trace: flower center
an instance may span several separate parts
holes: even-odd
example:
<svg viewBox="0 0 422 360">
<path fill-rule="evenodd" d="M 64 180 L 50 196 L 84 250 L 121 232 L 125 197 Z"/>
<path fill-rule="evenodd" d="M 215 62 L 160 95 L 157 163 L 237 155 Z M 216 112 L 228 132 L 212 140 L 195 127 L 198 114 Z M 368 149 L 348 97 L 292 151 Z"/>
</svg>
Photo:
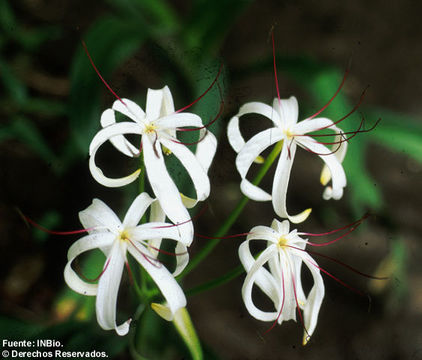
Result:
<svg viewBox="0 0 422 360">
<path fill-rule="evenodd" d="M 283 131 L 283 133 L 288 137 L 286 138 L 290 139 L 294 137 L 294 133 L 288 128 L 285 128 Z"/>
<path fill-rule="evenodd" d="M 124 230 L 119 233 L 119 239 L 120 241 L 125 242 L 129 240 L 129 235 L 127 231 L 125 230 Z"/>
<path fill-rule="evenodd" d="M 283 236 L 281 236 L 278 241 L 277 246 L 280 248 L 284 248 L 286 247 L 288 243 L 288 239 L 287 239 Z"/>
<path fill-rule="evenodd" d="M 150 134 L 156 131 L 157 127 L 152 123 L 148 123 L 150 124 L 145 125 L 144 131 L 146 134 Z"/>
</svg>

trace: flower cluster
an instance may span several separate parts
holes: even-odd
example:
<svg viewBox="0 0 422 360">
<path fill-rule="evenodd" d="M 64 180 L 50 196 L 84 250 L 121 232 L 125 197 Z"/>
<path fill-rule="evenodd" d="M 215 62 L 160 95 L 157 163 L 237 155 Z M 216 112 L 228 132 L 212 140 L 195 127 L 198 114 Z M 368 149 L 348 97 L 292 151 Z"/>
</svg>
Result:
<svg viewBox="0 0 422 360">
<path fill-rule="evenodd" d="M 145 171 L 155 198 L 151 198 L 147 193 L 142 193 L 134 200 L 122 223 L 109 207 L 100 200 L 94 199 L 91 205 L 79 214 L 80 221 L 89 234 L 72 245 L 68 252 L 68 262 L 65 269 L 65 281 L 75 291 L 85 295 L 96 296 L 96 312 L 99 325 L 104 329 L 115 329 L 119 335 L 125 335 L 129 330 L 130 319 L 121 325 L 116 325 L 116 303 L 124 265 L 130 270 L 127 254 L 131 255 L 149 275 L 160 290 L 166 302 L 165 311 L 161 310 L 167 320 L 171 320 L 176 312 L 187 304 L 185 295 L 174 277 L 181 273 L 189 261 L 187 248 L 193 241 L 193 225 L 187 208 L 195 206 L 197 202 L 206 199 L 210 192 L 210 183 L 207 173 L 215 153 L 217 142 L 215 136 L 204 127 L 200 117 L 191 113 L 175 111 L 171 92 L 167 86 L 159 90 L 148 90 L 145 111 L 135 103 L 128 99 L 117 99 L 111 109 L 105 110 L 101 117 L 102 128 L 94 137 L 89 148 L 89 166 L 92 176 L 101 184 L 108 187 L 118 187 L 126 185 L 137 179 L 141 171 Z M 95 162 L 96 155 L 101 146 L 108 141 L 120 152 L 129 157 L 142 157 L 144 169 L 139 169 L 127 176 L 116 178 L 108 178 Z M 100 249 L 106 257 L 102 272 L 96 284 L 88 283 L 79 277 L 72 268 L 72 263 L 77 256 L 92 249 Z M 165 154 L 173 154 L 180 162 L 189 175 L 196 191 L 196 198 L 192 199 L 181 194 L 166 168 Z M 158 259 L 158 255 L 166 250 L 160 250 L 163 239 L 175 240 L 176 269 L 172 274 Z M 201 136 L 194 153 L 177 138 L 178 131 L 183 131 L 185 127 L 197 128 Z M 127 139 L 128 134 L 140 135 L 140 145 L 136 146 Z M 130 121 L 117 122 L 115 112 L 125 115 Z M 149 222 L 139 224 L 149 207 Z M 172 223 L 165 223 L 167 217 Z"/>
<path fill-rule="evenodd" d="M 124 186 L 136 180 L 140 175 L 148 180 L 153 197 L 143 191 L 135 198 L 122 222 L 102 200 L 94 199 L 89 207 L 79 213 L 80 220 L 88 234 L 73 244 L 68 251 L 68 262 L 65 269 L 65 280 L 70 287 L 79 293 L 96 297 L 96 312 L 99 325 L 106 330 L 114 329 L 120 336 L 129 332 L 130 319 L 120 325 L 116 325 L 116 310 L 118 293 L 125 264 L 130 274 L 129 254 L 155 283 L 164 298 L 163 304 L 151 304 L 153 309 L 166 320 L 173 320 L 178 311 L 186 306 L 186 298 L 175 277 L 183 271 L 189 262 L 188 249 L 194 238 L 194 226 L 188 210 L 210 195 L 209 169 L 216 152 L 217 140 L 198 115 L 184 111 L 189 105 L 176 112 L 170 90 L 167 86 L 158 90 L 148 89 L 145 110 L 131 100 L 117 97 L 112 107 L 103 112 L 100 121 L 102 128 L 94 137 L 89 147 L 89 168 L 93 178 L 101 184 L 111 188 Z M 275 214 L 284 220 L 274 219 L 271 226 L 254 226 L 239 248 L 239 258 L 247 274 L 241 292 L 248 312 L 258 320 L 273 322 L 272 328 L 277 324 L 296 318 L 296 311 L 304 330 L 303 344 L 307 343 L 315 329 L 325 290 L 321 272 L 331 275 L 319 266 L 306 249 L 306 245 L 316 245 L 301 237 L 309 234 L 290 229 L 290 223 L 302 223 L 311 213 L 310 207 L 295 215 L 289 213 L 286 204 L 290 175 L 297 147 L 316 155 L 324 162 L 320 178 L 324 190 L 322 195 L 323 199 L 340 199 L 346 186 L 346 176 L 342 164 L 346 154 L 348 139 L 360 131 L 345 133 L 337 126 L 345 117 L 337 121 L 318 116 L 332 100 L 318 112 L 298 122 L 299 112 L 296 98 L 281 99 L 275 71 L 277 94 L 272 106 L 259 102 L 245 103 L 228 123 L 227 133 L 230 144 L 237 154 L 236 167 L 241 178 L 240 189 L 246 197 L 258 201 L 271 201 Z M 117 151 L 130 158 L 140 158 L 140 168 L 128 175 L 118 178 L 109 178 L 97 164 L 96 157 L 102 145 L 109 142 Z M 73 270 L 72 264 L 79 254 L 98 248 L 106 256 L 103 269 L 96 283 L 88 283 Z M 196 194 L 195 198 L 188 198 L 180 192 L 166 166 L 166 157 L 170 154 L 175 157 L 190 177 Z M 240 129 L 240 118 L 250 114 L 262 116 L 272 121 L 272 126 L 245 141 Z M 253 163 L 263 164 L 262 176 L 278 157 L 271 194 L 258 186 L 260 180 L 248 180 L 248 173 Z M 162 248 L 163 239 L 175 240 L 174 253 L 176 260 L 175 270 L 171 273 L 158 258 L 161 253 L 170 253 Z M 272 302 L 274 311 L 262 311 L 252 299 L 254 285 L 258 287 Z M 198 139 L 194 153 L 178 137 L 180 131 L 198 131 Z M 302 271 L 306 267 L 314 279 L 312 288 L 306 294 L 302 284 Z M 250 248 L 251 240 L 263 245 L 261 252 L 255 253 Z M 273 150 L 266 160 L 260 155 L 272 146 Z M 332 142 L 319 141 L 323 136 L 332 136 Z M 353 229 L 360 224 L 360 220 L 348 226 Z M 329 134 L 320 134 L 320 130 L 331 130 Z M 134 144 L 133 135 L 140 141 Z M 123 115 L 126 121 L 117 121 Z"/>
</svg>

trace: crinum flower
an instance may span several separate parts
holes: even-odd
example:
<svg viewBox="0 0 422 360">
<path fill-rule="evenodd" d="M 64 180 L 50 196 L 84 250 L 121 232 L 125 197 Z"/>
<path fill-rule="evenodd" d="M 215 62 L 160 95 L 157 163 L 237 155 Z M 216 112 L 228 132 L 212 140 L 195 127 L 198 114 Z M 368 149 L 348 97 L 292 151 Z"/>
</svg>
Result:
<svg viewBox="0 0 422 360">
<path fill-rule="evenodd" d="M 326 163 L 321 174 L 321 182 L 325 187 L 332 179 L 332 185 L 326 187 L 323 195 L 324 199 L 340 199 L 343 193 L 343 189 L 346 185 L 346 177 L 341 163 L 344 159 L 347 148 L 347 142 L 342 132 L 333 121 L 327 118 L 317 118 L 311 117 L 298 123 L 298 105 L 295 96 L 288 99 L 284 100 L 276 98 L 271 106 L 258 102 L 247 103 L 239 109 L 239 113 L 230 120 L 228 127 L 228 138 L 231 145 L 238 154 L 236 160 L 236 166 L 241 177 L 241 189 L 244 194 L 253 200 L 262 201 L 272 201 L 276 214 L 283 218 L 287 218 L 294 223 L 303 222 L 308 216 L 312 209 L 307 209 L 296 215 L 289 215 L 286 205 L 286 196 L 290 174 L 297 146 L 317 155 Z M 250 167 L 264 150 L 281 141 L 283 142 L 281 152 L 273 181 L 272 194 L 268 193 L 259 187 L 251 183 L 246 177 Z M 274 126 L 257 134 L 246 142 L 241 134 L 239 126 L 239 118 L 244 115 L 253 113 L 259 114 L 271 120 Z M 332 149 L 327 148 L 325 144 L 306 134 L 328 128 L 336 133 Z"/>
<path fill-rule="evenodd" d="M 120 99 L 115 101 L 111 109 L 105 110 L 100 118 L 103 129 L 98 132 L 91 142 L 89 152 L 90 156 L 89 167 L 92 175 L 100 183 L 108 187 L 119 187 L 130 183 L 138 177 L 140 170 L 121 178 L 107 178 L 95 162 L 96 152 L 105 142 L 110 141 L 118 151 L 130 157 L 136 157 L 142 154 L 147 176 L 152 189 L 167 216 L 172 222 L 182 224 L 178 227 L 184 238 L 192 240 L 193 236 L 193 228 L 188 211 L 184 205 L 181 194 L 167 170 L 163 152 L 173 154 L 187 171 L 193 183 L 196 193 L 196 199 L 188 202 L 192 206 L 208 197 L 210 190 L 210 184 L 207 172 L 215 153 L 217 144 L 215 136 L 205 129 L 199 116 L 191 113 L 181 112 L 175 112 L 173 101 L 169 88 L 166 86 L 159 90 L 148 89 L 145 112 L 135 103 L 128 99 Z M 199 128 L 200 136 L 195 154 L 184 145 L 176 136 L 177 131 L 185 131 L 184 127 L 190 127 Z M 135 146 L 124 136 L 130 134 L 141 135 L 140 146 Z M 115 112 L 121 113 L 132 121 L 116 122 Z"/>
<path fill-rule="evenodd" d="M 177 226 L 163 222 L 164 218 L 157 202 L 146 193 L 142 193 L 134 200 L 122 222 L 110 208 L 100 200 L 94 199 L 91 205 L 79 213 L 80 221 L 89 234 L 76 241 L 70 248 L 68 252 L 68 262 L 64 271 L 65 281 L 73 290 L 83 295 L 96 296 L 96 314 L 99 325 L 106 330 L 115 329 L 119 335 L 128 334 L 130 319 L 120 325 L 116 325 L 116 309 L 118 292 L 125 263 L 129 267 L 127 257 L 128 252 L 150 276 L 160 290 L 168 305 L 169 311 L 169 321 L 175 312 L 186 305 L 185 295 L 174 277 L 186 266 L 188 259 L 186 245 L 180 235 Z M 99 277 L 98 283 L 89 283 L 80 278 L 72 267 L 73 261 L 81 254 L 94 249 L 100 249 L 106 257 L 102 272 Z M 177 263 L 175 274 L 171 274 L 157 259 L 161 238 L 171 239 L 177 241 L 176 249 Z M 137 225 L 149 206 L 151 206 L 151 223 Z"/>
<path fill-rule="evenodd" d="M 305 345 L 316 328 L 319 310 L 324 296 L 324 284 L 320 273 L 320 269 L 313 258 L 304 250 L 308 241 L 299 237 L 296 230 L 289 232 L 289 224 L 287 220 L 280 222 L 275 219 L 271 227 L 257 226 L 252 229 L 244 242 L 239 246 L 239 255 L 241 262 L 247 273 L 242 289 L 242 296 L 248 312 L 255 318 L 259 320 L 281 323 L 292 319 L 296 321 L 296 310 L 297 308 L 304 330 L 303 342 Z M 270 298 L 276 311 L 263 311 L 256 306 L 252 299 L 252 291 L 254 284 L 258 286 L 266 296 Z M 312 274 L 314 284 L 306 297 L 303 289 L 301 279 L 301 270 L 303 262 Z M 251 252 L 250 242 L 255 240 L 266 242 L 266 248 L 255 258 Z M 263 266 L 268 263 L 268 268 Z"/>
</svg>

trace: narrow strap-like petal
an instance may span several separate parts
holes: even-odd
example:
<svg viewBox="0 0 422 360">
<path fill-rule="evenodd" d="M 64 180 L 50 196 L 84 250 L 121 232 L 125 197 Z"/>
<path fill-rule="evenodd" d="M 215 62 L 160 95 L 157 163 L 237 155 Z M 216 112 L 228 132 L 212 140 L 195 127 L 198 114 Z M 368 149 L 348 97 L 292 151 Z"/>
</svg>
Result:
<svg viewBox="0 0 422 360">
<path fill-rule="evenodd" d="M 190 113 L 175 113 L 158 119 L 153 123 L 160 129 L 170 129 L 186 127 L 201 127 L 203 126 L 201 118 L 197 115 Z"/>
<path fill-rule="evenodd" d="M 71 267 L 73 261 L 76 257 L 84 252 L 95 249 L 111 246 L 115 237 L 112 233 L 96 233 L 84 237 L 75 242 L 68 250 L 68 262 L 65 267 L 64 276 L 65 281 L 69 287 L 80 294 L 92 296 L 97 294 L 98 285 L 96 284 L 88 283 L 82 280 Z"/>
<path fill-rule="evenodd" d="M 303 260 L 306 265 L 309 269 L 313 277 L 314 284 L 307 298 L 306 303 L 304 307 L 304 319 L 305 327 L 307 331 L 304 332 L 303 343 L 305 345 L 316 328 L 319 311 L 322 303 L 323 298 L 325 293 L 325 289 L 322 277 L 314 259 L 308 254 L 304 252 L 303 256 Z"/>
<path fill-rule="evenodd" d="M 301 146 L 317 154 L 325 163 L 329 169 L 332 177 L 332 197 L 337 200 L 341 198 L 343 194 L 343 190 L 346 185 L 346 176 L 343 168 L 339 160 L 333 152 L 329 149 L 323 145 L 318 143 L 313 139 L 309 137 L 305 136 L 303 137 L 297 138 L 297 143 Z"/>
<path fill-rule="evenodd" d="M 205 129 L 201 129 L 199 133 L 199 137 L 200 141 L 197 145 L 195 155 L 198 161 L 202 166 L 207 173 L 208 171 L 216 152 L 217 146 L 217 140 L 212 132 Z"/>
<path fill-rule="evenodd" d="M 146 117 L 149 121 L 153 121 L 159 119 L 162 115 L 162 111 L 163 99 L 164 93 L 162 89 L 156 90 L 150 89 L 149 88 L 147 92 L 146 109 Z"/>
<path fill-rule="evenodd" d="M 179 144 L 167 139 L 161 138 L 161 143 L 168 148 L 181 163 L 187 171 L 191 179 L 195 189 L 197 195 L 196 197 L 198 201 L 202 201 L 208 197 L 210 192 L 210 184 L 208 176 L 205 170 L 202 166 L 198 161 L 196 157 L 185 145 Z"/>
<path fill-rule="evenodd" d="M 165 221 L 166 216 L 158 200 L 156 200 L 151 204 L 150 211 L 150 222 L 160 222 L 164 223 Z M 151 238 L 148 242 L 151 246 L 152 248 L 150 249 L 151 253 L 155 256 L 158 256 L 158 251 L 154 250 L 153 248 L 160 249 L 162 240 L 161 236 L 157 238 Z"/>
<path fill-rule="evenodd" d="M 108 229 L 112 232 L 116 234 L 122 229 L 122 223 L 114 212 L 102 201 L 98 199 L 93 199 L 92 204 L 85 209 L 79 212 L 79 218 L 82 224 L 85 229 L 92 228 L 100 228 L 100 231 L 104 231 L 104 229 Z"/>
<path fill-rule="evenodd" d="M 123 228 L 131 227 L 135 227 L 137 225 L 147 209 L 151 204 L 154 200 L 146 193 L 140 193 L 135 199 L 132 203 L 128 211 L 127 212 L 123 222 Z"/>
<path fill-rule="evenodd" d="M 239 116 L 235 116 L 230 119 L 227 129 L 227 134 L 228 140 L 231 146 L 236 153 L 239 153 L 242 149 L 245 144 L 245 141 L 240 131 L 239 122 Z"/>
<path fill-rule="evenodd" d="M 133 229 L 129 229 L 130 240 L 135 241 L 144 241 L 156 238 L 164 238 L 176 240 L 181 242 L 181 235 L 178 226 L 171 224 L 163 222 L 164 223 L 158 222 L 150 222 L 145 224 L 139 225 Z"/>
<path fill-rule="evenodd" d="M 254 200 L 261 201 L 267 201 L 271 199 L 268 193 L 253 184 L 248 180 L 246 178 L 248 171 L 253 162 L 259 155 L 263 151 L 268 147 L 283 139 L 283 135 L 278 128 L 271 128 L 258 133 L 247 142 L 239 153 L 236 159 L 236 166 L 242 179 L 241 185 L 241 189 L 244 194 Z"/>
<path fill-rule="evenodd" d="M 96 301 L 96 310 L 97 320 L 99 324 L 103 329 L 108 330 L 115 329 L 118 335 L 126 335 L 129 330 L 130 319 L 118 326 L 116 323 L 116 310 L 118 293 L 125 262 L 125 255 L 122 250 L 120 242 L 116 241 L 113 245 L 110 253 L 104 268 L 104 271 L 98 283 L 98 291 Z"/>
<path fill-rule="evenodd" d="M 139 105 L 138 105 L 134 102 L 128 99 L 125 98 L 121 100 L 123 101 L 117 100 L 113 103 L 112 109 L 121 113 L 128 117 L 132 120 L 140 124 L 143 123 L 145 117 L 145 113 Z"/>
<path fill-rule="evenodd" d="M 168 86 L 164 86 L 161 90 L 163 91 L 163 101 L 162 112 L 162 116 L 174 113 L 175 111 L 174 103 L 171 92 Z"/>
<path fill-rule="evenodd" d="M 264 273 L 260 270 L 265 270 L 263 266 L 270 258 L 276 254 L 277 250 L 275 244 L 265 249 L 254 263 L 248 272 L 242 287 L 242 297 L 249 313 L 256 319 L 264 321 L 271 321 L 276 319 L 278 315 L 278 311 L 272 312 L 263 311 L 257 308 L 252 299 L 252 291 L 254 283 L 256 282 L 260 289 L 264 279 L 262 275 Z M 274 283 L 269 283 L 270 287 L 265 293 L 268 295 L 273 302 L 276 309 L 279 305 L 280 301 L 280 295 Z"/>
<path fill-rule="evenodd" d="M 298 120 L 298 104 L 297 100 L 293 95 L 288 99 L 283 99 L 279 102 L 277 98 L 273 100 L 273 107 L 278 110 L 279 115 L 280 113 L 281 122 L 282 126 L 287 126 L 289 127 L 295 124 Z"/>
<path fill-rule="evenodd" d="M 179 191 L 171 178 L 165 166 L 163 155 L 161 149 L 160 143 L 156 142 L 148 136 L 144 136 L 143 139 L 144 161 L 147 174 L 150 184 L 156 197 L 160 203 L 163 210 L 171 221 L 175 224 L 181 224 L 176 227 L 181 232 L 182 241 L 189 246 L 193 239 L 193 225 L 187 210 L 183 205 Z"/>
<path fill-rule="evenodd" d="M 148 273 L 156 284 L 164 297 L 171 312 L 174 315 L 178 309 L 186 306 L 186 298 L 180 286 L 171 274 L 160 262 L 152 261 L 142 254 L 130 244 L 128 250 L 131 254 Z"/>
<path fill-rule="evenodd" d="M 288 143 L 284 143 L 277 166 L 273 182 L 272 195 L 272 201 L 274 210 L 278 216 L 289 219 L 292 223 L 299 223 L 304 221 L 308 216 L 310 212 L 310 208 L 296 215 L 289 215 L 286 206 L 286 197 L 289 180 L 296 149 L 296 145 L 294 141 L 290 144 Z"/>
<path fill-rule="evenodd" d="M 176 259 L 176 267 L 172 275 L 175 277 L 179 275 L 185 268 L 187 265 L 189 261 L 189 255 L 187 247 L 182 243 L 178 242 L 175 249 Z"/>
<path fill-rule="evenodd" d="M 139 153 L 139 149 L 134 146 L 122 135 L 117 135 L 110 138 L 110 141 L 117 150 L 130 157 L 132 157 Z M 102 113 L 100 122 L 103 128 L 110 126 L 116 123 L 114 112 L 112 109 L 107 109 Z"/>
<path fill-rule="evenodd" d="M 254 113 L 259 114 L 264 116 L 270 120 L 273 121 L 274 125 L 277 127 L 281 126 L 281 121 L 278 112 L 272 107 L 266 104 L 259 102 L 249 102 L 251 103 L 247 103 L 240 107 L 238 114 L 235 116 L 239 117 L 243 115 Z"/>
</svg>

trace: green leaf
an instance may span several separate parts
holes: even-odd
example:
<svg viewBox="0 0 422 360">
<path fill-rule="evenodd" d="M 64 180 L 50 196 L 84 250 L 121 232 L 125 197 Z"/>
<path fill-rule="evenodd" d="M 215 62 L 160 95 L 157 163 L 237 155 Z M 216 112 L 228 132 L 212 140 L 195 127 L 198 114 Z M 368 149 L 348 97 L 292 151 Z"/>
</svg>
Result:
<svg viewBox="0 0 422 360">
<path fill-rule="evenodd" d="M 36 152 L 42 159 L 48 163 L 55 163 L 57 159 L 56 156 L 51 149 L 44 139 L 40 132 L 34 125 L 31 121 L 26 118 L 22 116 L 18 116 L 13 118 L 10 124 L 10 128 L 13 132 L 15 138 L 28 146 Z"/>
<path fill-rule="evenodd" d="M 191 319 L 189 314 L 186 308 L 180 308 L 174 316 L 173 324 L 189 350 L 193 360 L 199 360 L 203 359 L 203 355 L 202 350 L 199 339 L 197 335 Z"/>
<path fill-rule="evenodd" d="M 253 0 L 216 0 L 212 1 L 202 0 L 197 0 L 193 2 L 193 9 L 184 27 L 183 36 L 187 48 L 193 48 L 197 47 L 201 48 L 201 53 L 205 56 L 212 51 L 216 51 L 220 48 L 221 44 L 230 28 L 234 25 L 238 17 Z"/>
<path fill-rule="evenodd" d="M 375 119 L 378 118 L 382 118 L 379 126 L 370 133 L 371 138 L 375 141 L 397 152 L 406 154 L 417 161 L 422 162 L 422 126 L 411 117 L 391 112 L 384 109 L 369 109 L 366 113 Z"/>
<path fill-rule="evenodd" d="M 15 76 L 12 70 L 9 65 L 0 59 L 0 78 L 2 83 L 10 98 L 15 102 L 20 105 L 24 104 L 28 98 L 27 89 L 25 85 Z"/>
<path fill-rule="evenodd" d="M 104 92 L 105 87 L 94 70 L 81 46 L 74 57 L 71 72 L 71 91 L 68 111 L 73 138 L 81 154 L 86 154 L 91 140 L 100 126 L 101 105 L 100 94 Z M 142 23 L 129 23 L 122 19 L 110 17 L 104 17 L 97 21 L 84 37 L 88 48 L 94 62 L 104 78 L 107 79 L 113 71 L 134 53 L 145 39 L 147 34 Z"/>
</svg>

